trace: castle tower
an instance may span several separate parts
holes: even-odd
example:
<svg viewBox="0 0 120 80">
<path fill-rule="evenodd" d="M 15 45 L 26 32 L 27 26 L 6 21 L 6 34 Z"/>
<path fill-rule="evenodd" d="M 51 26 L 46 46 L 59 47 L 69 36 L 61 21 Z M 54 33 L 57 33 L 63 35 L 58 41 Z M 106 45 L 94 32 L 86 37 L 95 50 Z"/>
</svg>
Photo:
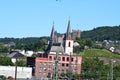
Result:
<svg viewBox="0 0 120 80">
<path fill-rule="evenodd" d="M 70 54 L 70 52 L 72 56 L 73 52 L 73 41 L 71 37 L 71 33 L 70 24 L 70 19 L 68 22 L 67 30 L 65 38 L 65 47 L 64 45 L 65 49 L 65 54 L 71 55 Z"/>
</svg>

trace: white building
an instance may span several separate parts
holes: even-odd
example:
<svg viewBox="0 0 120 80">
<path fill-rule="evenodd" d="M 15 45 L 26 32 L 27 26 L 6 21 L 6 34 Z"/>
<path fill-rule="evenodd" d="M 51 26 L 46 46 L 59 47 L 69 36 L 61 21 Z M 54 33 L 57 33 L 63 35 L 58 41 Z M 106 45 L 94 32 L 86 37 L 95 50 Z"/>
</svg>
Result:
<svg viewBox="0 0 120 80">
<path fill-rule="evenodd" d="M 32 68 L 28 67 L 17 67 L 17 78 L 22 79 L 31 79 L 32 77 Z M 8 78 L 10 76 L 14 78 L 15 78 L 15 66 L 0 66 L 0 75 L 3 75 L 7 77 Z"/>
</svg>

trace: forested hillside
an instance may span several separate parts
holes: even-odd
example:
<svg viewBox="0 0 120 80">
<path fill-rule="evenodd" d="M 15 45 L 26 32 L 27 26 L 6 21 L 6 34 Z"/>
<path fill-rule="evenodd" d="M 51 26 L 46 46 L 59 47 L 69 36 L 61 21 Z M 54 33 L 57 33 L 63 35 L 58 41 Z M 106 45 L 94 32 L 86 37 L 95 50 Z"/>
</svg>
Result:
<svg viewBox="0 0 120 80">
<path fill-rule="evenodd" d="M 27 38 L 0 38 L 0 42 L 7 44 L 11 42 L 13 42 L 17 44 L 33 44 L 37 42 L 42 39 L 44 39 L 48 40 L 49 37 L 29 37 Z"/>
<path fill-rule="evenodd" d="M 120 25 L 118 26 L 111 26 L 113 27 L 109 26 L 99 27 L 92 30 L 87 31 L 83 31 L 81 34 L 81 38 L 90 38 L 95 41 L 99 41 L 108 40 L 120 40 Z"/>
<path fill-rule="evenodd" d="M 24 50 L 22 49 L 27 50 L 39 51 L 39 50 L 43 51 L 47 48 L 46 47 L 49 37 L 37 37 L 39 38 L 35 37 L 31 37 L 27 38 L 0 38 L 0 53 L 4 53 L 8 52 L 12 49 L 17 49 Z M 4 45 L 5 43 L 5 47 Z"/>
<path fill-rule="evenodd" d="M 120 40 L 120 25 L 118 26 L 106 26 L 94 28 L 93 30 L 86 31 L 82 31 L 81 34 L 81 39 L 88 38 L 89 38 L 95 41 L 111 40 Z M 21 44 L 33 44 L 37 42 L 41 39 L 46 39 L 47 40 L 50 38 L 48 37 L 29 37 L 27 38 L 0 38 L 0 42 L 5 43 L 13 42 Z"/>
</svg>

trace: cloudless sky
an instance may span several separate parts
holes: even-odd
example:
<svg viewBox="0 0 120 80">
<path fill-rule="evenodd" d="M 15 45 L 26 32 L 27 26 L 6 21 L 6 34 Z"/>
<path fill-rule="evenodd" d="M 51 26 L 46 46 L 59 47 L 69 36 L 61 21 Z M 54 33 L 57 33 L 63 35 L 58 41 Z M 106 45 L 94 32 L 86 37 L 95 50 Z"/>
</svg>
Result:
<svg viewBox="0 0 120 80">
<path fill-rule="evenodd" d="M 53 0 L 0 0 L 0 38 L 9 37 L 21 38 L 26 37 L 34 37 L 49 36 L 52 28 L 53 22 L 54 20 L 54 25 L 55 29 L 58 32 L 62 33 L 66 32 L 68 21 L 70 16 L 71 25 L 71 29 L 78 29 L 82 31 L 88 30 L 92 30 L 94 28 L 102 26 L 113 26 L 120 25 L 120 0 L 57 0 L 59 1 Z"/>
</svg>

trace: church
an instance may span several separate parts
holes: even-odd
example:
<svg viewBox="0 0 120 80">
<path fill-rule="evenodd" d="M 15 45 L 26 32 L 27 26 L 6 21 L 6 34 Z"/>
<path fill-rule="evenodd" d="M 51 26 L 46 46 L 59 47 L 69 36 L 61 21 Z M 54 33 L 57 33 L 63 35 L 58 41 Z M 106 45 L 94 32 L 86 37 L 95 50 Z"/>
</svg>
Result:
<svg viewBox="0 0 120 80">
<path fill-rule="evenodd" d="M 73 52 L 73 42 L 74 42 L 71 35 L 70 25 L 70 21 L 69 19 L 66 33 L 62 35 L 62 37 L 58 42 L 56 37 L 58 36 L 54 33 L 56 33 L 54 29 L 54 23 L 53 25 L 50 38 L 48 46 L 45 52 L 47 54 L 55 54 L 55 52 L 59 52 L 61 54 L 65 54 L 70 55 L 71 54 L 72 56 Z"/>
</svg>

